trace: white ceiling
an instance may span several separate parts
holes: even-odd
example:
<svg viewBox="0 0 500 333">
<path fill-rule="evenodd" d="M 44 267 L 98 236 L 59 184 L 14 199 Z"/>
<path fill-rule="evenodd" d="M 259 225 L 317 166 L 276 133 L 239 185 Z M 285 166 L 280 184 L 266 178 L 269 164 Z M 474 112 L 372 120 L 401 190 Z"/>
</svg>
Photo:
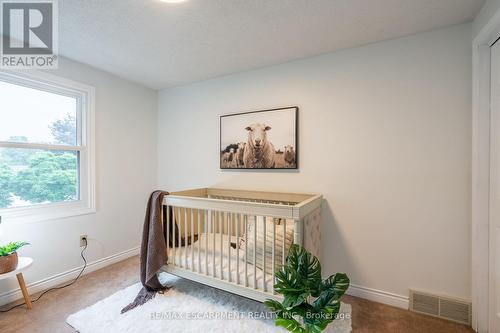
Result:
<svg viewBox="0 0 500 333">
<path fill-rule="evenodd" d="M 154 0 L 60 0 L 60 55 L 82 62 L 150 87 L 159 89 L 285 62 L 342 49 L 451 25 L 471 21 L 480 10 L 484 0 L 191 0 L 178 4 L 169 4 Z"/>
</svg>

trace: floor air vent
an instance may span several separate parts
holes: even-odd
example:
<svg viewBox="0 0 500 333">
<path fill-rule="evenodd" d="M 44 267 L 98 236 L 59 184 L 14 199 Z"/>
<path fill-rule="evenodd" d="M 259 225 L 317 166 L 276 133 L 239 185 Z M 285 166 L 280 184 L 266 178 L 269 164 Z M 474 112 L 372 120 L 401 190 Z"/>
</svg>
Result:
<svg viewBox="0 0 500 333">
<path fill-rule="evenodd" d="M 471 326 L 471 303 L 466 301 L 432 294 L 414 290 L 410 290 L 410 311 L 412 311 L 437 317 L 456 322 Z"/>
</svg>

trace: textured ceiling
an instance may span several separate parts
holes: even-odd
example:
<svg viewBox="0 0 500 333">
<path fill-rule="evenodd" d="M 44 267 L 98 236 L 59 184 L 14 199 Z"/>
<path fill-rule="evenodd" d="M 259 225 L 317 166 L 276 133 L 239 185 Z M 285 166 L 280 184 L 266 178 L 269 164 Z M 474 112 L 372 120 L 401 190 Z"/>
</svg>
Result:
<svg viewBox="0 0 500 333">
<path fill-rule="evenodd" d="M 169 4 L 154 0 L 60 0 L 60 55 L 95 67 L 150 87 L 159 89 L 285 62 L 293 60 L 455 24 L 471 21 L 480 10 L 484 0 L 191 0 L 178 4 Z"/>
</svg>

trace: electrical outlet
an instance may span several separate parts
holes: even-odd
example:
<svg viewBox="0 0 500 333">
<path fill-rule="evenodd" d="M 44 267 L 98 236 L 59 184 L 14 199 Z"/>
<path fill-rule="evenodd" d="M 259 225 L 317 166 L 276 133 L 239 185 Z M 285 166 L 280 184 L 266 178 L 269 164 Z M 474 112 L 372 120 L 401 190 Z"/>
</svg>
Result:
<svg viewBox="0 0 500 333">
<path fill-rule="evenodd" d="M 87 245 L 88 238 L 87 235 L 81 235 L 80 238 L 80 247 L 85 247 L 83 246 Z"/>
</svg>

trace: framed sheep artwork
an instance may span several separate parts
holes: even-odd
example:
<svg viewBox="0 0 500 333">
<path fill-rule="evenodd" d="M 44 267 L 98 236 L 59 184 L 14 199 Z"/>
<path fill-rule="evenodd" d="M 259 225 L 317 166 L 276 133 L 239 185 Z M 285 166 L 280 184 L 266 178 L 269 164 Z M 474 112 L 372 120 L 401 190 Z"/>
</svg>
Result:
<svg viewBox="0 0 500 333">
<path fill-rule="evenodd" d="M 298 107 L 281 108 L 224 115 L 220 117 L 220 169 L 298 169 L 298 163 L 297 136 L 298 132 Z"/>
</svg>

